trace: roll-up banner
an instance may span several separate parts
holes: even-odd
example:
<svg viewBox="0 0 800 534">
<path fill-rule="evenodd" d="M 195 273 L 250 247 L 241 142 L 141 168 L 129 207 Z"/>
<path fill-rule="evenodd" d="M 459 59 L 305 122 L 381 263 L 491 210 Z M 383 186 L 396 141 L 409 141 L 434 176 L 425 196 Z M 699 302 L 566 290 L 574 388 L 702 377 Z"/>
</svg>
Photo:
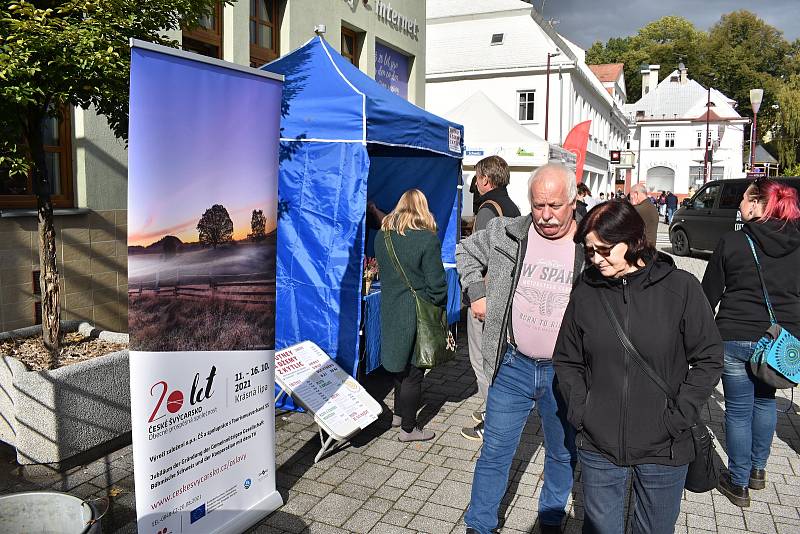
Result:
<svg viewBox="0 0 800 534">
<path fill-rule="evenodd" d="M 274 338 L 278 152 L 282 76 L 138 41 L 132 41 L 129 142 L 128 233 L 130 368 L 134 470 L 139 534 L 242 532 L 283 503 L 275 485 L 274 422 Z"/>
</svg>

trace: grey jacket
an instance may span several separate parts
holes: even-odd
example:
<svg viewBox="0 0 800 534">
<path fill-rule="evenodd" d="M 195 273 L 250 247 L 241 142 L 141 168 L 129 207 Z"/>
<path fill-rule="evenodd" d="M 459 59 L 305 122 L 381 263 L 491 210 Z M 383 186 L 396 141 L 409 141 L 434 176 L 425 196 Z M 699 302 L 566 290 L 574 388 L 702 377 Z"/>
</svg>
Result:
<svg viewBox="0 0 800 534">
<path fill-rule="evenodd" d="M 520 275 L 527 246 L 527 239 L 532 220 L 530 214 L 516 218 L 496 217 L 489 222 L 485 230 L 478 231 L 462 241 L 456 248 L 456 260 L 462 288 L 466 290 L 470 303 L 485 296 L 487 304 L 482 343 L 483 364 L 486 375 L 492 383 L 507 345 L 507 332 L 512 300 Z M 585 258 L 582 246 L 576 245 L 573 275 L 573 285 L 577 280 L 583 268 Z"/>
</svg>

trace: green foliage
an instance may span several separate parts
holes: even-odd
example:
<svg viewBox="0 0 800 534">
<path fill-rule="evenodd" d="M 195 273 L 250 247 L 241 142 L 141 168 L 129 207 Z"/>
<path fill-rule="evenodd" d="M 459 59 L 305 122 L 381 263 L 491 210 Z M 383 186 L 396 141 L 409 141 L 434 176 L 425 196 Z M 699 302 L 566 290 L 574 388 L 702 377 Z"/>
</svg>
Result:
<svg viewBox="0 0 800 534">
<path fill-rule="evenodd" d="M 800 163 L 796 163 L 791 166 L 782 168 L 780 175 L 784 176 L 800 176 Z"/>
<path fill-rule="evenodd" d="M 659 64 L 662 78 L 674 70 L 681 61 L 688 67 L 690 77 L 706 87 L 710 85 L 736 101 L 738 112 L 745 117 L 752 116 L 749 94 L 750 89 L 764 88 L 764 95 L 758 117 L 759 140 L 768 132 L 775 138 L 780 160 L 783 165 L 789 165 L 797 159 L 800 146 L 800 84 L 797 78 L 800 73 L 800 40 L 789 43 L 780 31 L 749 11 L 741 10 L 726 14 L 706 32 L 697 29 L 685 18 L 672 16 L 664 17 L 648 24 L 631 37 L 611 38 L 604 44 L 597 42 L 587 51 L 587 64 L 624 62 L 627 91 L 630 103 L 639 100 L 641 93 L 640 64 Z"/>
<path fill-rule="evenodd" d="M 779 88 L 777 99 L 779 107 L 776 119 L 775 135 L 779 162 L 785 169 L 794 166 L 798 158 L 798 149 L 800 145 L 800 75 L 794 74 Z"/>
<path fill-rule="evenodd" d="M 596 42 L 587 53 L 587 63 L 624 63 L 627 92 L 631 101 L 637 100 L 641 94 L 641 84 L 640 65 L 645 64 L 657 64 L 661 66 L 660 73 L 662 78 L 677 68 L 678 64 L 682 62 L 687 65 L 701 65 L 702 52 L 706 45 L 707 37 L 705 33 L 696 29 L 692 23 L 685 18 L 674 16 L 667 16 L 650 23 L 640 29 L 636 35 L 630 37 L 610 38 L 605 45 Z"/>
<path fill-rule="evenodd" d="M 0 165 L 7 165 L 17 172 L 26 172 L 34 166 L 37 152 L 41 149 L 36 131 L 46 115 L 56 116 L 65 104 L 85 108 L 92 106 L 107 119 L 116 136 L 125 139 L 127 135 L 129 66 L 130 61 L 129 40 L 134 38 L 171 46 L 178 44 L 164 36 L 165 31 L 193 25 L 216 5 L 216 0 L 64 0 L 12 1 L 5 0 L 0 7 Z"/>
</svg>

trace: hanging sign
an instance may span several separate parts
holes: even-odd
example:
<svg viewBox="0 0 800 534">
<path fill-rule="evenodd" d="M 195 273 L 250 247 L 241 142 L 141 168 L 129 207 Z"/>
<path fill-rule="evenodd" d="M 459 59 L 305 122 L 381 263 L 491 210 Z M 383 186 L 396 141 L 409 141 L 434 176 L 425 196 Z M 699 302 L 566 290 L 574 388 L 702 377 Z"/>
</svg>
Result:
<svg viewBox="0 0 800 534">
<path fill-rule="evenodd" d="M 375 45 L 375 81 L 393 93 L 404 98 L 408 98 L 407 91 L 409 75 L 408 71 L 409 57 L 388 47 L 376 42 Z"/>
<path fill-rule="evenodd" d="M 275 487 L 274 384 L 275 267 L 278 147 L 282 77 L 135 40 L 131 55 L 128 209 L 128 257 L 131 411 L 138 533 L 216 533 L 243 532 L 283 503 Z"/>
</svg>

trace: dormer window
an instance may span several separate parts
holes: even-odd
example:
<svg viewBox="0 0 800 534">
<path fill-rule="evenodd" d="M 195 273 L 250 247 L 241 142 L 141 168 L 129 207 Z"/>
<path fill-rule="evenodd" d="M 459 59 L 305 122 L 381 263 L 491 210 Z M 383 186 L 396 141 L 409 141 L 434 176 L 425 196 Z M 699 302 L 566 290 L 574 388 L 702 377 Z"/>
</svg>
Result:
<svg viewBox="0 0 800 534">
<path fill-rule="evenodd" d="M 494 33 L 496 34 L 492 34 L 491 41 L 490 45 L 499 45 L 503 44 L 504 38 L 504 33 Z"/>
</svg>

